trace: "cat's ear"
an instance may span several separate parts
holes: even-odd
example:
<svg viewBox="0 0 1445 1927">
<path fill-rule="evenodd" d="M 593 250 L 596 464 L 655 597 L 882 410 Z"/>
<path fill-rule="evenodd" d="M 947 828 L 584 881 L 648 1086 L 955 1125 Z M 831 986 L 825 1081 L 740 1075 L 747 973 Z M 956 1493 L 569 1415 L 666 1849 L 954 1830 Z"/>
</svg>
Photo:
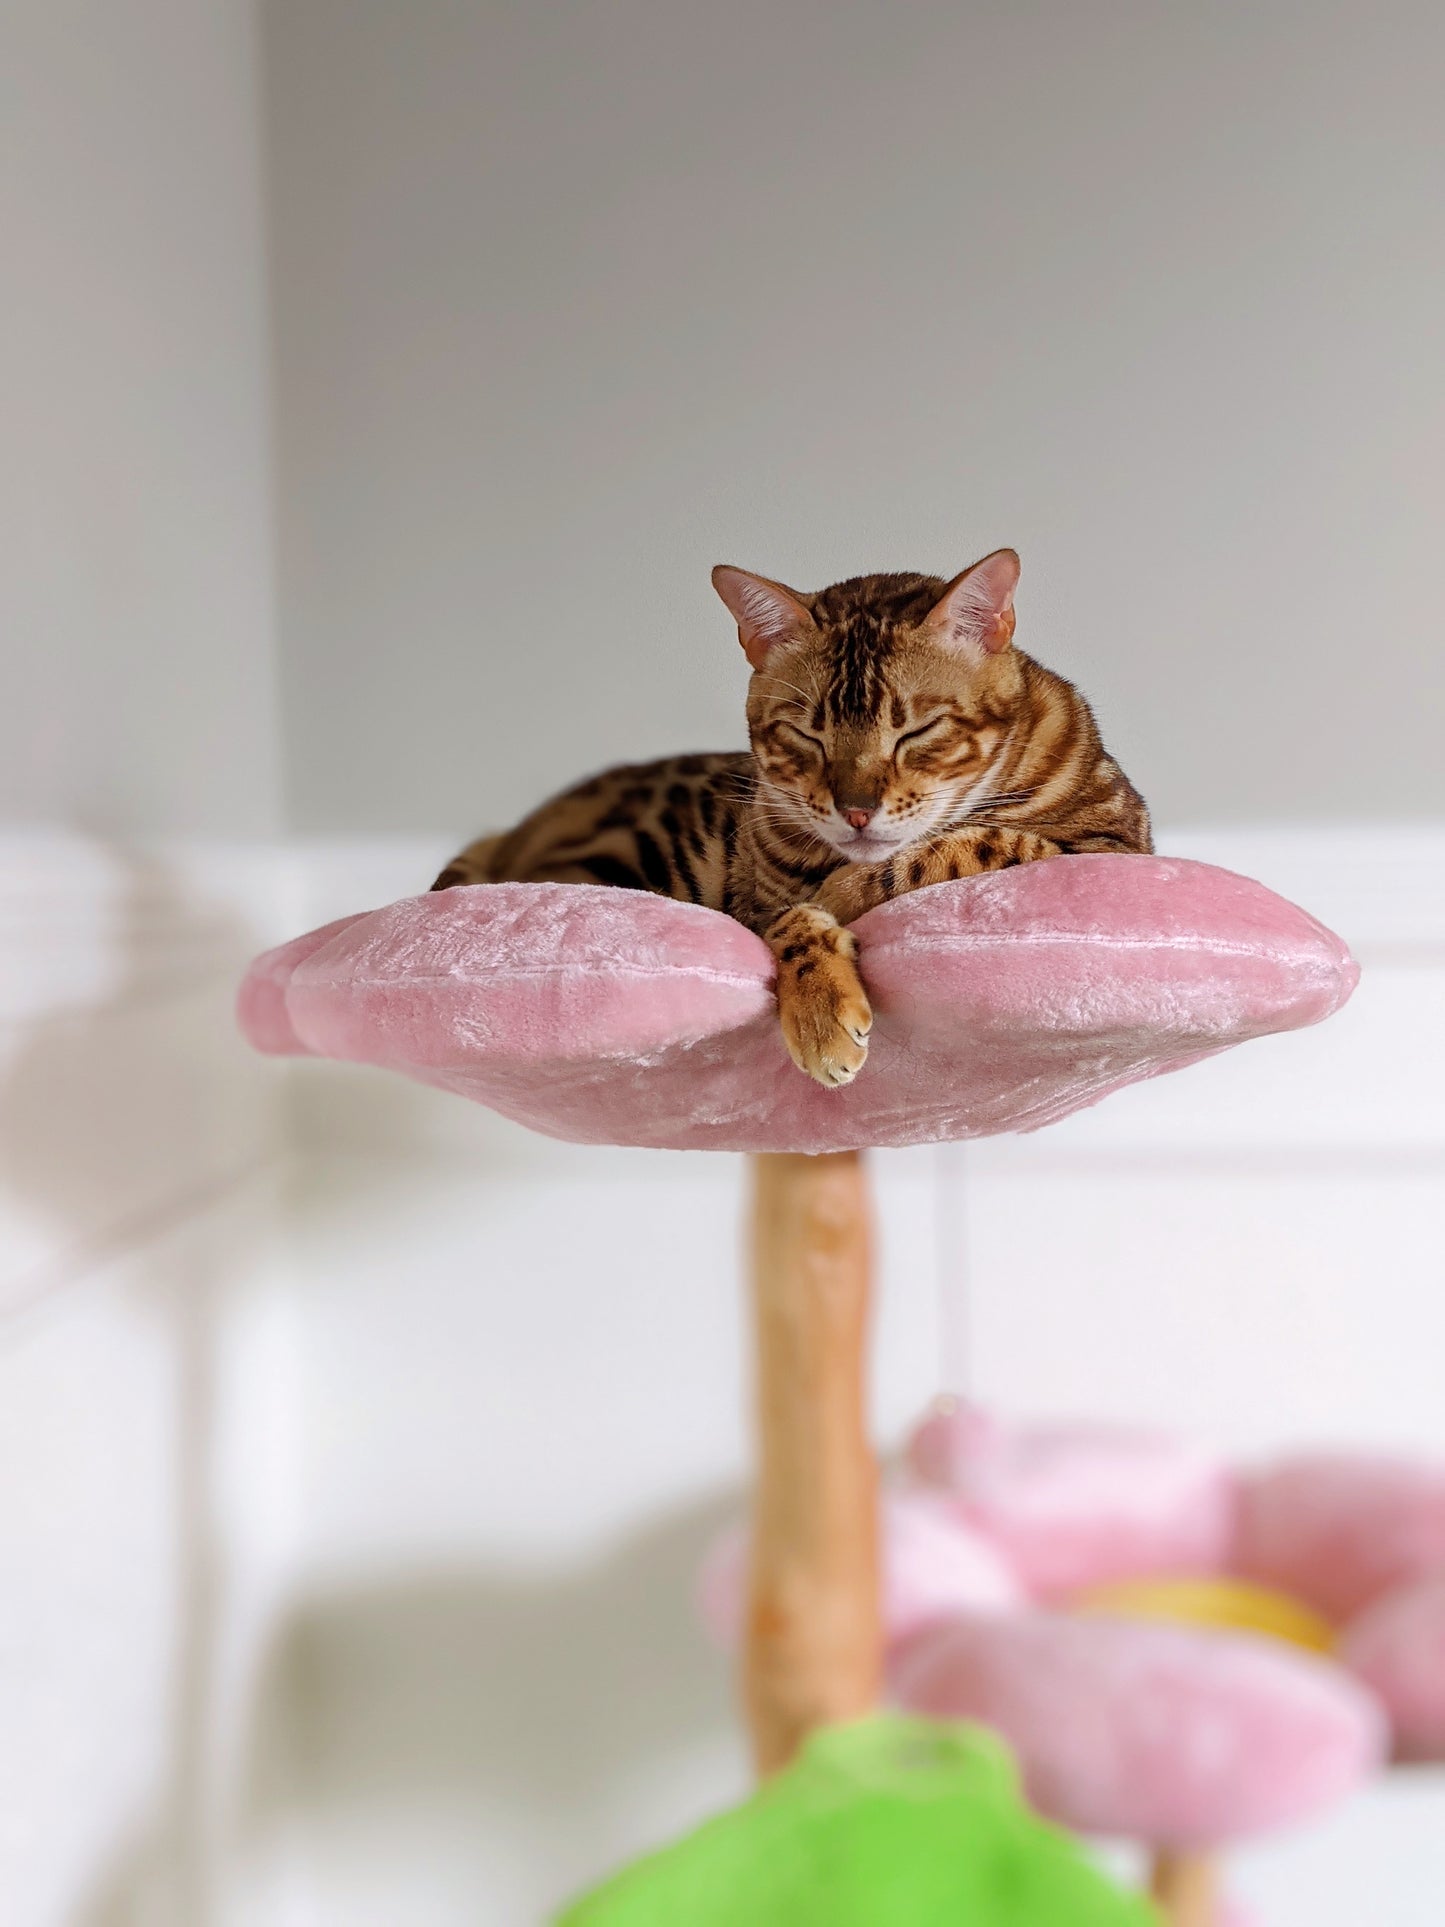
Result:
<svg viewBox="0 0 1445 1927">
<path fill-rule="evenodd" d="M 1006 547 L 989 554 L 953 579 L 926 618 L 924 626 L 945 647 L 980 649 L 988 653 L 999 653 L 1010 645 L 1016 621 L 1012 598 L 1020 575 L 1020 559 L 1015 551 Z"/>
<path fill-rule="evenodd" d="M 732 566 L 720 565 L 712 570 L 712 583 L 737 622 L 740 642 L 753 669 L 761 669 L 772 647 L 815 631 L 812 617 L 800 596 L 783 585 Z"/>
</svg>

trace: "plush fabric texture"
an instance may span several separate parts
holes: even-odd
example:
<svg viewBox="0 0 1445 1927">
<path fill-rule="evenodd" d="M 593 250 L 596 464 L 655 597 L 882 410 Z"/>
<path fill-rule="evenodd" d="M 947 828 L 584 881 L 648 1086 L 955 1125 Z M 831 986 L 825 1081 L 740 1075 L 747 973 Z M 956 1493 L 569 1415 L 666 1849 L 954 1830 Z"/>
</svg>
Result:
<svg viewBox="0 0 1445 1927">
<path fill-rule="evenodd" d="M 828 1092 L 801 1075 L 786 1057 L 773 1007 L 773 959 L 760 939 L 722 914 L 656 896 L 598 886 L 498 884 L 434 893 L 328 926 L 257 960 L 240 992 L 240 1022 L 258 1049 L 380 1064 L 461 1094 L 555 1137 L 692 1149 L 821 1151 L 944 1140 L 1040 1128 L 1132 1082 L 1181 1067 L 1251 1038 L 1320 1021 L 1346 1001 L 1359 973 L 1341 942 L 1309 916 L 1252 881 L 1195 862 L 1137 856 L 1090 855 L 1057 859 L 920 890 L 867 913 L 854 927 L 876 1016 L 868 1064 L 851 1087 Z"/>
<path fill-rule="evenodd" d="M 1345 1623 L 1390 1590 L 1445 1570 L 1445 1467 L 1399 1458 L 1338 1454 L 1319 1454 L 1283 1462 L 1242 1480 L 1234 1564 L 1240 1574 L 1296 1593 L 1337 1623 Z"/>
<path fill-rule="evenodd" d="M 1396 1756 L 1405 1762 L 1445 1761 L 1445 1572 L 1444 1568 L 1430 1578 L 1385 1594 L 1348 1628 L 1340 1653 L 1348 1667 L 1380 1698 L 1392 1721 Z"/>
<path fill-rule="evenodd" d="M 1044 1815 L 1083 1832 L 1125 1836 L 1179 1849 L 1211 1847 L 1304 1818 L 1355 1789 L 1380 1765 L 1384 1751 L 1384 1720 L 1377 1702 L 1338 1667 L 1270 1641 L 1158 1625 L 1034 1612 L 1016 1616 L 968 1616 L 919 1635 L 894 1665 L 892 1686 L 899 1705 L 938 1718 L 978 1720 L 1000 1733 L 1019 1754 L 1029 1795 Z"/>
<path fill-rule="evenodd" d="M 967 1405 L 951 1403 L 927 1415 L 909 1440 L 906 1457 L 915 1476 L 957 1503 L 963 1517 L 1004 1553 L 1025 1587 L 1040 1600 L 1060 1600 L 1090 1588 L 1133 1577 L 1221 1572 L 1230 1549 L 1235 1507 L 1235 1480 L 1223 1458 L 1172 1435 L 1096 1425 L 1011 1426 Z"/>
<path fill-rule="evenodd" d="M 1424 1464 L 1340 1455 L 1299 1460 L 1263 1473 L 1236 1474 L 1219 1456 L 1164 1434 L 1099 1425 L 1013 1425 L 972 1404 L 949 1399 L 924 1416 L 905 1447 L 902 1484 L 883 1495 L 885 1651 L 890 1690 L 907 1709 L 994 1725 L 1018 1751 L 1030 1789 L 1046 1813 L 1066 1824 L 1178 1847 L 1216 1845 L 1314 1813 L 1351 1790 L 1383 1760 L 1388 1729 L 1397 1758 L 1445 1759 L 1445 1559 L 1440 1548 L 1441 1474 Z M 1169 1623 L 1098 1597 L 1093 1589 L 1181 1575 L 1206 1592 L 1235 1580 L 1253 1553 L 1252 1583 L 1290 1588 L 1261 1619 L 1214 1624 L 1190 1614 Z M 736 1640 L 741 1614 L 743 1536 L 736 1531 L 717 1542 L 702 1583 L 703 1612 L 722 1641 Z M 1328 1658 L 1267 1635 L 1307 1604 L 1342 1624 L 1362 1598 L 1377 1602 L 1348 1624 Z"/>
<path fill-rule="evenodd" d="M 928 1627 L 964 1611 L 1013 1611 L 1024 1605 L 1024 1590 L 1002 1554 L 987 1540 L 969 1528 L 948 1503 L 925 1493 L 891 1492 L 882 1495 L 880 1518 L 883 1612 L 887 1641 L 896 1646 Z M 748 1542 L 746 1530 L 738 1525 L 720 1536 L 709 1551 L 699 1583 L 699 1605 L 703 1621 L 719 1644 L 730 1650 L 738 1643 L 742 1625 Z"/>
</svg>

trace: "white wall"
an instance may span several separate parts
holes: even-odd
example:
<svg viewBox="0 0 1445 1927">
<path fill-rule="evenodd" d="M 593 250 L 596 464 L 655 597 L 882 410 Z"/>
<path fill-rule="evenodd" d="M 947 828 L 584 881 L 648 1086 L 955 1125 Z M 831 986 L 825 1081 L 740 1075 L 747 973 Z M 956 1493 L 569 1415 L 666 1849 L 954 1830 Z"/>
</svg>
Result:
<svg viewBox="0 0 1445 1927">
<path fill-rule="evenodd" d="M 866 567 L 952 569 L 1002 541 L 1024 553 L 1020 638 L 1094 694 L 1111 740 L 1166 822 L 1441 815 L 1438 316 L 1445 307 L 1445 151 L 1436 134 L 1445 13 L 1422 0 L 1222 8 L 1034 0 L 1007 8 L 756 0 L 710 9 L 645 0 L 561 9 L 446 0 L 278 0 L 265 13 L 276 281 L 288 761 L 301 829 L 389 831 L 498 825 L 580 770 L 625 756 L 738 742 L 744 666 L 706 572 L 726 558 L 811 586 Z"/>
<path fill-rule="evenodd" d="M 799 8 L 570 10 L 299 0 L 266 13 L 267 142 L 261 139 L 252 10 L 243 0 L 24 0 L 8 9 L 0 178 L 8 276 L 0 391 L 6 429 L 0 816 L 0 856 L 0 1877 L 6 1927 L 455 1927 L 518 1921 L 742 1784 L 725 1676 L 692 1630 L 686 1588 L 698 1547 L 746 1469 L 734 1244 L 738 1162 L 554 1151 L 452 1101 L 363 1073 L 305 1066 L 288 1249 L 274 1235 L 283 1074 L 233 1041 L 228 996 L 243 953 L 307 920 L 414 887 L 455 827 L 497 818 L 593 760 L 735 735 L 741 666 L 704 574 L 721 552 L 813 582 L 866 562 L 946 566 L 998 539 L 1027 550 L 1030 620 L 1087 683 L 1164 817 L 1439 811 L 1422 651 L 1434 609 L 1429 340 L 1440 292 L 1432 113 L 1439 21 L 1424 8 L 1186 12 Z M 875 1406 L 885 1436 L 945 1377 L 1016 1404 L 1176 1414 L 1240 1449 L 1316 1429 L 1438 1443 L 1440 1114 L 1428 1056 L 1441 1003 L 1426 844 L 1360 838 L 1194 847 L 1268 876 L 1360 939 L 1370 971 L 1356 1006 L 1328 1029 L 1144 1091 L 1034 1143 L 882 1161 L 886 1265 Z M 325 850 L 303 903 L 286 854 L 236 845 L 285 822 L 272 608 L 262 171 L 269 175 L 281 421 L 286 760 L 301 825 L 426 833 L 382 852 Z M 1256 1874 L 1325 1927 L 1367 1911 L 1348 1879 L 1392 1865 L 1408 1885 L 1391 1927 L 1416 1927 L 1424 1838 L 1445 1838 L 1431 1787 L 1418 1825 L 1372 1853 L 1344 1834 Z M 1033 1211 L 1041 1185 L 1070 1203 L 1066 1248 Z M 560 699 L 539 736 L 521 726 L 541 691 Z M 1147 1334 L 1145 1373 L 1117 1334 Z"/>
<path fill-rule="evenodd" d="M 267 832 L 281 822 L 273 640 L 266 317 L 253 10 L 246 0 L 16 0 L 4 9 L 5 100 L 0 119 L 0 229 L 6 241 L 0 389 L 5 451 L 0 496 L 7 551 L 0 575 L 0 652 L 6 691 L 0 710 L 0 822 L 63 820 L 103 835 Z"/>
<path fill-rule="evenodd" d="M 277 1081 L 235 1039 L 230 1001 L 245 955 L 291 922 L 275 861 L 234 843 L 281 825 L 280 752 L 275 673 L 261 148 L 253 9 L 243 0 L 17 0 L 4 8 L 0 172 L 5 292 L 0 308 L 0 527 L 0 1365 L 0 1913 L 8 1927 L 195 1927 L 213 1918 L 225 1766 L 274 1564 L 269 1458 L 279 1431 L 255 1340 L 276 1302 L 272 1166 L 280 1136 Z M 243 1481 L 228 1450 L 233 1424 L 245 1444 Z"/>
</svg>

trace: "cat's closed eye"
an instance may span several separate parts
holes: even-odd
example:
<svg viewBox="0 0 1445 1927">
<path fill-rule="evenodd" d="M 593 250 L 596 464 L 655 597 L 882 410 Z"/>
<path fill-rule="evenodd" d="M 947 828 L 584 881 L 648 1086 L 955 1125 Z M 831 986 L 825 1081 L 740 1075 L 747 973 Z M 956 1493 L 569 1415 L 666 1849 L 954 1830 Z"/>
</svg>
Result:
<svg viewBox="0 0 1445 1927">
<path fill-rule="evenodd" d="M 769 726 L 768 735 L 780 748 L 793 753 L 808 756 L 825 754 L 825 746 L 822 740 L 787 720 L 779 720 Z"/>
<path fill-rule="evenodd" d="M 937 716 L 905 733 L 897 739 L 894 745 L 895 754 L 914 746 L 933 748 L 940 747 L 961 734 L 961 725 L 955 716 L 945 713 Z"/>
</svg>

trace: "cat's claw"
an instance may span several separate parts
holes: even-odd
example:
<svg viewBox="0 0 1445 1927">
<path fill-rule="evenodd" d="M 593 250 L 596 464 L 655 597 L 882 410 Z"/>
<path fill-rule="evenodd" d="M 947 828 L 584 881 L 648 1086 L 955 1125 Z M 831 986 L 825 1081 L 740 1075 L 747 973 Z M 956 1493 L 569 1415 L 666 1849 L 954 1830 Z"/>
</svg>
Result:
<svg viewBox="0 0 1445 1927">
<path fill-rule="evenodd" d="M 849 1044 L 850 1061 L 843 1061 L 836 1055 L 816 1054 L 794 1054 L 794 1062 L 824 1088 L 834 1089 L 843 1087 L 853 1082 L 866 1059 L 866 1049 Z"/>
</svg>

